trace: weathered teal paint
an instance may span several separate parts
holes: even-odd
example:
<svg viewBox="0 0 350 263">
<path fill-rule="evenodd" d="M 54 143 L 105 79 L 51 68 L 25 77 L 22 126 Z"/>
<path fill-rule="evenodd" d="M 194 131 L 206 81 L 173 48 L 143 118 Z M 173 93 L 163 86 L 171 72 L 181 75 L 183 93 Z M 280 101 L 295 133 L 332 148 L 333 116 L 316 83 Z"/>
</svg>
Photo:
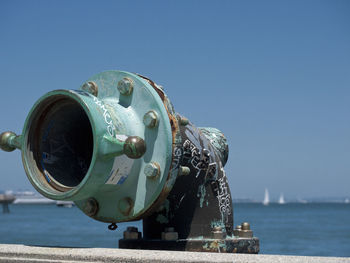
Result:
<svg viewBox="0 0 350 263">
<path fill-rule="evenodd" d="M 213 145 L 217 152 L 220 157 L 223 166 L 225 165 L 228 159 L 229 150 L 226 137 L 224 135 L 221 131 L 215 128 L 211 127 L 199 127 L 200 131 L 206 136 L 212 145 Z"/>
<path fill-rule="evenodd" d="M 38 100 L 29 113 L 24 125 L 21 143 L 13 133 L 2 136 L 1 148 L 11 150 L 21 147 L 24 166 L 29 180 L 39 192 L 50 199 L 61 200 L 73 200 L 82 211 L 92 197 L 98 204 L 98 211 L 93 215 L 89 214 L 95 219 L 106 222 L 117 222 L 135 220 L 145 213 L 159 197 L 165 185 L 169 188 L 171 184 L 167 184 L 172 160 L 173 142 L 175 135 L 172 131 L 169 115 L 163 101 L 153 86 L 145 79 L 135 74 L 119 71 L 108 71 L 96 75 L 84 82 L 80 90 L 58 90 L 47 93 Z M 57 128 L 55 123 L 45 122 L 45 111 L 50 111 L 50 105 L 57 105 L 57 109 L 51 109 L 60 111 L 59 104 L 66 101 L 81 109 L 88 119 L 91 126 L 92 140 L 92 156 L 85 175 L 77 185 L 72 187 L 63 185 L 49 174 L 44 164 L 51 156 L 33 156 L 33 150 L 34 144 L 40 145 L 47 135 Z M 144 167 L 151 162 L 156 162 L 160 167 L 160 175 L 151 179 L 143 175 Z M 157 115 L 157 123 L 150 128 L 143 123 L 145 114 L 151 111 Z M 69 120 L 61 120 L 60 126 L 69 125 Z M 55 119 L 54 111 L 49 117 Z M 87 131 L 79 130 L 82 134 Z"/>
</svg>

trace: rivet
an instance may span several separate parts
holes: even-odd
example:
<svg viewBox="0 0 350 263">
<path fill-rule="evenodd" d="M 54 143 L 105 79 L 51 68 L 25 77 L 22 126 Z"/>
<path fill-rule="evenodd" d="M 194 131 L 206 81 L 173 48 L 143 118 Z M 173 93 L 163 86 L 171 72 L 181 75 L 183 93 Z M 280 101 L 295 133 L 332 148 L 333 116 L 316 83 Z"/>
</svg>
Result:
<svg viewBox="0 0 350 263">
<path fill-rule="evenodd" d="M 97 200 L 93 198 L 90 198 L 84 203 L 83 208 L 84 213 L 91 217 L 97 214 L 98 210 L 99 210 L 99 206 Z"/>
<path fill-rule="evenodd" d="M 118 204 L 118 208 L 119 210 L 124 216 L 128 216 L 130 213 L 134 205 L 134 204 L 133 200 L 129 197 L 125 197 L 125 198 L 119 200 Z"/>
<path fill-rule="evenodd" d="M 133 80 L 127 77 L 119 81 L 117 87 L 119 91 L 122 95 L 126 96 L 130 95 L 133 91 Z"/>
<path fill-rule="evenodd" d="M 143 123 L 149 128 L 153 128 L 157 126 L 158 124 L 158 117 L 156 112 L 152 110 L 148 112 L 144 115 L 143 119 Z"/>
<path fill-rule="evenodd" d="M 86 82 L 82 85 L 81 89 L 95 96 L 99 95 L 98 94 L 98 87 L 96 83 L 92 81 L 88 81 L 90 82 Z"/>
<path fill-rule="evenodd" d="M 145 167 L 144 170 L 144 174 L 149 178 L 155 178 L 159 176 L 160 172 L 160 167 L 158 163 L 156 162 L 150 162 L 152 163 L 148 163 Z"/>
</svg>

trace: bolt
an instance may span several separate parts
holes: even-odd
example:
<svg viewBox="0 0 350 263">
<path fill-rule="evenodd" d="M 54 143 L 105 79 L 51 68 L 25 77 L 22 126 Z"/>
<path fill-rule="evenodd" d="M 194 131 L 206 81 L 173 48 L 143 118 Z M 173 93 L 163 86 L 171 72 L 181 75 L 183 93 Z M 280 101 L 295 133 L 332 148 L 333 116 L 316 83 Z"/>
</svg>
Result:
<svg viewBox="0 0 350 263">
<path fill-rule="evenodd" d="M 241 229 L 244 230 L 250 230 L 250 224 L 247 222 L 243 222 L 241 225 Z"/>
<path fill-rule="evenodd" d="M 242 225 L 237 225 L 235 229 L 233 231 L 233 235 L 236 236 L 240 236 L 240 232 L 242 227 L 240 226 Z"/>
<path fill-rule="evenodd" d="M 130 241 L 130 239 L 134 240 L 142 238 L 141 237 L 141 232 L 138 232 L 138 228 L 136 227 L 127 227 L 127 230 L 123 232 L 123 238 L 125 239 L 129 239 Z"/>
<path fill-rule="evenodd" d="M 10 146 L 10 141 L 17 136 L 16 135 L 16 134 L 12 132 L 8 131 L 0 134 L 0 149 L 4 150 L 2 151 L 10 152 L 15 150 L 16 148 L 11 145 Z"/>
<path fill-rule="evenodd" d="M 152 163 L 148 163 L 144 168 L 144 174 L 149 178 L 155 178 L 159 176 L 160 172 L 160 167 L 158 163 L 156 162 L 150 162 Z"/>
<path fill-rule="evenodd" d="M 127 227 L 127 231 L 132 232 L 138 232 L 138 228 L 136 227 L 130 226 L 132 227 Z"/>
<path fill-rule="evenodd" d="M 82 85 L 81 89 L 95 96 L 99 95 L 98 94 L 98 87 L 96 83 L 92 81 L 88 81 L 90 82 L 86 82 Z"/>
<path fill-rule="evenodd" d="M 119 91 L 122 95 L 126 96 L 130 95 L 133 91 L 133 80 L 127 77 L 119 81 L 117 87 Z"/>
<path fill-rule="evenodd" d="M 91 217 L 97 214 L 98 210 L 99 210 L 99 206 L 97 200 L 93 198 L 90 198 L 84 203 L 83 208 L 84 213 Z"/>
<path fill-rule="evenodd" d="M 222 231 L 222 227 L 218 226 L 217 226 L 212 229 L 215 231 Z"/>
<path fill-rule="evenodd" d="M 124 216 L 128 216 L 130 213 L 134 205 L 134 204 L 133 200 L 129 197 L 125 197 L 125 198 L 119 200 L 118 205 L 118 207 L 120 211 Z"/>
<path fill-rule="evenodd" d="M 143 156 L 146 151 L 146 146 L 145 141 L 141 138 L 137 136 L 131 136 L 126 139 L 123 147 L 123 151 L 129 158 L 133 159 L 137 159 Z"/>
<path fill-rule="evenodd" d="M 190 168 L 186 166 L 180 166 L 179 169 L 179 175 L 182 176 L 189 175 L 190 173 Z"/>
<path fill-rule="evenodd" d="M 216 226 L 214 227 L 213 228 L 212 235 L 213 239 L 221 239 L 225 238 L 226 235 L 227 234 L 222 231 L 222 227 L 220 226 Z"/>
<path fill-rule="evenodd" d="M 157 126 L 158 124 L 158 117 L 156 112 L 152 110 L 148 112 L 144 115 L 143 119 L 143 123 L 149 128 L 153 128 Z"/>
<path fill-rule="evenodd" d="M 189 124 L 189 120 L 186 118 L 181 116 L 180 119 L 180 125 L 185 126 Z"/>
<path fill-rule="evenodd" d="M 175 231 L 174 227 L 168 227 L 164 229 L 166 230 L 165 231 L 161 233 L 161 238 L 162 240 L 166 240 L 170 241 L 173 240 L 177 240 L 178 238 L 178 232 L 175 232 Z"/>
<path fill-rule="evenodd" d="M 247 222 L 243 222 L 241 225 L 241 230 L 238 231 L 239 237 L 245 238 L 249 238 L 253 237 L 253 232 L 250 228 L 250 224 Z"/>
</svg>

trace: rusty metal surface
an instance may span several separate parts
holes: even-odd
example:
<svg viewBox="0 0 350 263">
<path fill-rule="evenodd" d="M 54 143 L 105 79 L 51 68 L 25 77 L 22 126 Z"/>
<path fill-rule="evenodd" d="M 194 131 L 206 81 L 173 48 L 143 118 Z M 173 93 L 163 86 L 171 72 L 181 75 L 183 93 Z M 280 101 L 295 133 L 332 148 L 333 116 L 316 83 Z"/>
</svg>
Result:
<svg viewBox="0 0 350 263">
<path fill-rule="evenodd" d="M 173 142 L 173 148 L 172 152 L 173 152 L 171 164 L 170 169 L 165 185 L 160 194 L 156 200 L 142 217 L 142 218 L 147 217 L 156 211 L 159 207 L 166 199 L 175 183 L 178 174 L 179 164 L 178 156 L 176 151 L 181 144 L 182 140 L 180 132 L 180 126 L 178 122 L 177 116 L 173 106 L 171 102 L 159 85 L 154 82 L 148 78 L 139 74 L 136 74 L 140 77 L 147 81 L 154 89 L 158 94 L 161 99 L 168 114 L 169 120 L 171 126 Z"/>
<path fill-rule="evenodd" d="M 231 196 L 226 176 L 220 160 L 220 158 L 211 144 L 206 137 L 202 135 L 196 127 L 191 124 L 185 126 L 181 126 L 181 135 L 183 139 L 183 144 L 176 149 L 180 157 L 179 166 L 187 166 L 190 170 L 190 174 L 178 177 L 173 188 L 166 199 L 158 210 L 148 217 L 143 220 L 144 237 L 147 239 L 155 239 L 159 238 L 162 231 L 168 227 L 175 227 L 180 239 L 191 238 L 196 238 L 202 236 L 209 238 L 214 227 L 221 227 L 223 232 L 227 235 L 232 235 L 233 225 L 233 212 Z"/>
</svg>

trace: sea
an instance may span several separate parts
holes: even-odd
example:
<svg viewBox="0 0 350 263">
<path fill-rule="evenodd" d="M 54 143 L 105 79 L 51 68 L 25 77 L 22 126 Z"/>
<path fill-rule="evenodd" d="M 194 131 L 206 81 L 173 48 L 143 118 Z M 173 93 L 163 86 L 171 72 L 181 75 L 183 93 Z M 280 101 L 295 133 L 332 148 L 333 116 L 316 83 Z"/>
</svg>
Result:
<svg viewBox="0 0 350 263">
<path fill-rule="evenodd" d="M 234 215 L 235 225 L 245 222 L 249 222 L 255 236 L 260 239 L 260 254 L 268 254 L 350 257 L 350 204 L 340 203 L 288 203 L 283 205 L 271 204 L 267 206 L 257 203 L 236 203 L 234 207 Z M 0 213 L 0 243 L 15 244 L 21 244 L 37 246 L 80 247 L 93 247 L 118 248 L 118 239 L 122 238 L 123 231 L 129 226 L 135 226 L 142 230 L 142 221 L 124 223 L 120 223 L 115 231 L 108 230 L 108 224 L 95 221 L 85 215 L 76 207 L 58 207 L 54 205 L 28 205 L 12 204 L 10 208 L 10 213 L 6 214 Z"/>
</svg>

